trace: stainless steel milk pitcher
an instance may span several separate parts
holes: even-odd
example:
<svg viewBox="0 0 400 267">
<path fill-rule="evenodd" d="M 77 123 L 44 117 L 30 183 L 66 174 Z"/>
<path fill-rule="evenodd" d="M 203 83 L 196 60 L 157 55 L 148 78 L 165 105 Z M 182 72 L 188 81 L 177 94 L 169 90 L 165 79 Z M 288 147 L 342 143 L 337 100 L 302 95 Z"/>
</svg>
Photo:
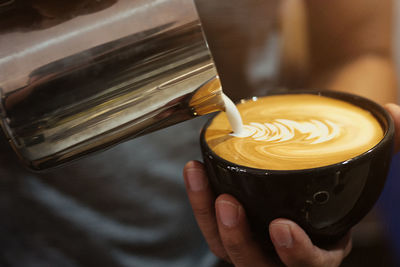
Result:
<svg viewBox="0 0 400 267">
<path fill-rule="evenodd" d="M 222 109 L 221 90 L 215 66 L 206 42 L 193 0 L 126 0 L 76 1 L 93 3 L 91 12 L 90 5 L 75 5 L 58 1 L 26 1 L 10 0 L 0 2 L 0 16 L 4 16 L 6 25 L 0 26 L 0 65 L 1 125 L 11 145 L 26 165 L 35 170 L 50 168 L 78 158 L 92 152 L 104 149 L 128 139 L 133 138 L 193 117 Z M 30 23 L 16 25 L 10 16 L 22 12 L 21 19 L 26 15 L 26 10 L 36 12 L 39 19 Z M 65 10 L 54 5 L 69 5 Z M 54 7 L 40 6 L 47 2 Z"/>
</svg>

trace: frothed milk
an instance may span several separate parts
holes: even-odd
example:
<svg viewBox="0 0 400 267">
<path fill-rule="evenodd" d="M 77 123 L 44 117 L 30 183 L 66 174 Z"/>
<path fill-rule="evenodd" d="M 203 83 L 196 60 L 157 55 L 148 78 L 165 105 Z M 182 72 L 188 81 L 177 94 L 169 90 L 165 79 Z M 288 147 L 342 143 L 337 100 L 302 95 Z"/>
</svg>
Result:
<svg viewBox="0 0 400 267">
<path fill-rule="evenodd" d="M 324 166 L 344 161 L 361 154 L 375 146 L 384 136 L 383 130 L 376 118 L 367 111 L 352 104 L 336 99 L 310 94 L 283 95 L 269 96 L 241 102 L 236 109 L 232 102 L 225 96 L 224 100 L 228 117 L 223 112 L 217 115 L 206 130 L 205 137 L 208 145 L 219 156 L 231 162 L 241 165 L 256 168 L 278 170 L 304 169 Z"/>
</svg>

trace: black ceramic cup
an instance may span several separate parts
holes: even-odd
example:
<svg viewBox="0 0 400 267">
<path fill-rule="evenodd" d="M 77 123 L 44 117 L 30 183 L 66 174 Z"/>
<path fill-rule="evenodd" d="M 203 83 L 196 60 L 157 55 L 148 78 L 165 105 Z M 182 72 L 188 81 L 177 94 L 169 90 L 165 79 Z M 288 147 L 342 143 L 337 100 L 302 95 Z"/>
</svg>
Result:
<svg viewBox="0 0 400 267">
<path fill-rule="evenodd" d="M 299 170 L 279 170 L 257 169 L 239 165 L 229 162 L 218 156 L 210 149 L 205 140 L 205 131 L 211 122 L 212 118 L 208 121 L 202 130 L 200 140 L 203 157 L 211 186 L 216 195 L 227 193 L 237 198 L 245 208 L 248 219 L 255 238 L 268 248 L 272 248 L 268 228 L 271 221 L 277 218 L 286 218 L 292 220 L 301 226 L 307 233 L 315 244 L 321 247 L 327 247 L 333 244 L 342 237 L 369 212 L 377 200 L 383 188 L 390 164 L 393 151 L 394 135 L 394 124 L 390 116 L 383 107 L 366 98 L 346 93 L 330 91 L 294 91 L 289 94 L 316 94 L 349 102 L 371 112 L 379 122 L 384 131 L 384 137 L 377 145 L 368 151 L 355 157 L 339 163 L 322 167 Z"/>
</svg>

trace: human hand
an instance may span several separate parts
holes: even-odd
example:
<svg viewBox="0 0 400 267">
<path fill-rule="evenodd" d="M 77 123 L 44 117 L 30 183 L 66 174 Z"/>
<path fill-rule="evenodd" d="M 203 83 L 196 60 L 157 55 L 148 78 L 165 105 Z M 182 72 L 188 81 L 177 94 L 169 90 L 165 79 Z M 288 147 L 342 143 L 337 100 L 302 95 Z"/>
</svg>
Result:
<svg viewBox="0 0 400 267">
<path fill-rule="evenodd" d="M 390 113 L 394 121 L 395 125 L 395 152 L 399 152 L 400 150 L 400 106 L 399 106 L 395 104 L 386 104 L 385 106 L 386 110 Z"/>
<path fill-rule="evenodd" d="M 198 224 L 211 250 L 216 256 L 229 262 L 239 267 L 256 266 L 267 266 L 271 267 L 277 265 L 262 250 L 256 241 L 252 239 L 250 230 L 247 221 L 244 209 L 238 201 L 232 196 L 225 194 L 219 196 L 216 200 L 210 188 L 204 167 L 200 162 L 194 161 L 187 163 L 184 169 L 184 177 L 189 199 L 191 204 Z M 283 263 L 288 266 L 339 266 L 344 257 L 348 255 L 351 250 L 351 238 L 350 234 L 343 238 L 335 247 L 328 251 L 314 246 L 305 232 L 295 223 L 285 219 L 275 219 L 269 226 L 270 235 L 278 255 Z"/>
</svg>

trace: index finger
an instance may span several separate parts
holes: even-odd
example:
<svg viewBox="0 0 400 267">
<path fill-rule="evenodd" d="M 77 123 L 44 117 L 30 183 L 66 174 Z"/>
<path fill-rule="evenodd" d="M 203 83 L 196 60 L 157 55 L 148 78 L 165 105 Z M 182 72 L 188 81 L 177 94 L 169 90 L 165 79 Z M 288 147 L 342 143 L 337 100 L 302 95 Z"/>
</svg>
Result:
<svg viewBox="0 0 400 267">
<path fill-rule="evenodd" d="M 202 163 L 195 161 L 190 161 L 185 165 L 183 174 L 189 199 L 198 225 L 209 246 L 211 251 L 218 257 L 229 261 L 228 256 L 223 246 L 219 235 L 215 212 L 214 205 L 215 198 L 209 186 L 207 177 Z"/>
</svg>

